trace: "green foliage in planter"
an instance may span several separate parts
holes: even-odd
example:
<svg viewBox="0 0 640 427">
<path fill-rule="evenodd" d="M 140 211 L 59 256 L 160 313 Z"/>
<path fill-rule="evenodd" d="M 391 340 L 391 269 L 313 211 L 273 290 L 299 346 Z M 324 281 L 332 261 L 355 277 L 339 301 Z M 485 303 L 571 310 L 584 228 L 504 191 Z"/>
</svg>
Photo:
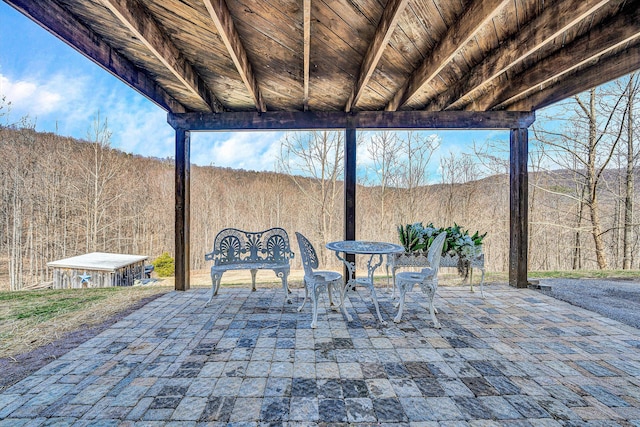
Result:
<svg viewBox="0 0 640 427">
<path fill-rule="evenodd" d="M 417 252 L 425 249 L 427 246 L 418 230 L 410 224 L 405 225 L 407 226 L 400 225 L 397 227 L 398 231 L 399 239 L 406 252 Z"/>
<path fill-rule="evenodd" d="M 164 253 L 154 260 L 151 264 L 154 266 L 154 270 L 158 275 L 160 277 L 167 277 L 175 275 L 175 263 L 174 258 L 170 256 L 168 252 L 164 252 Z"/>
<path fill-rule="evenodd" d="M 440 233 L 446 233 L 446 238 L 443 245 L 442 256 L 448 255 L 458 257 L 458 272 L 460 276 L 466 279 L 469 273 L 470 265 L 470 259 L 480 254 L 481 250 L 482 242 L 487 233 L 481 234 L 477 230 L 473 235 L 469 235 L 469 232 L 457 224 L 444 228 L 435 227 L 432 222 L 425 226 L 420 222 L 417 223 L 398 226 L 398 233 L 400 242 L 407 253 L 413 253 L 426 252 L 433 241 Z"/>
<path fill-rule="evenodd" d="M 447 235 L 443 247 L 442 255 L 458 256 L 462 258 L 476 255 L 482 245 L 482 242 L 487 233 L 481 234 L 477 231 L 472 235 L 458 224 L 445 228 L 435 227 L 432 222 L 425 226 L 420 222 L 415 222 L 417 223 L 398 226 L 398 233 L 400 242 L 404 247 L 406 252 L 415 252 L 426 251 L 436 237 L 444 231 Z"/>
</svg>

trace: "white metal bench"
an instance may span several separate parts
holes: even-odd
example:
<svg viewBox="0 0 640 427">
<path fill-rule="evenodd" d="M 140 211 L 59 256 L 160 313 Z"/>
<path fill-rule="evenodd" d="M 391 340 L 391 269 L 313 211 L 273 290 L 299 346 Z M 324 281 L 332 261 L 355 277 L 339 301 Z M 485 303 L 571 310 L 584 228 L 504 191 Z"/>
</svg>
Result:
<svg viewBox="0 0 640 427">
<path fill-rule="evenodd" d="M 289 296 L 287 280 L 290 270 L 290 259 L 294 258 L 294 254 L 290 249 L 288 234 L 284 229 L 278 227 L 258 232 L 249 232 L 233 228 L 225 228 L 216 235 L 212 252 L 205 254 L 205 260 L 210 260 L 215 262 L 211 268 L 212 288 L 211 295 L 206 304 L 208 305 L 218 292 L 222 276 L 225 271 L 247 269 L 251 271 L 252 279 L 252 291 L 256 290 L 255 281 L 257 270 L 264 269 L 273 270 L 282 281 L 282 285 L 287 302 L 291 303 Z"/>
</svg>

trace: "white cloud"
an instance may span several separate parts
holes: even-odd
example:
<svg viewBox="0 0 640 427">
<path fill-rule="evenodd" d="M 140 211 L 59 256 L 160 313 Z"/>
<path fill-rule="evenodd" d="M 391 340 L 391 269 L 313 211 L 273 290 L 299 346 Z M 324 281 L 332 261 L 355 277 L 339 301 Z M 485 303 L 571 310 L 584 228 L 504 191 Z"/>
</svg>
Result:
<svg viewBox="0 0 640 427">
<path fill-rule="evenodd" d="M 12 79 L 0 73 L 0 92 L 10 104 L 10 120 L 15 122 L 18 118 L 29 116 L 36 124 L 36 130 L 53 132 L 85 140 L 89 129 L 99 112 L 101 121 L 107 120 L 109 129 L 112 133 L 112 146 L 126 152 L 163 158 L 174 155 L 174 132 L 167 122 L 165 112 L 130 89 L 107 76 L 105 78 L 85 75 L 81 76 L 72 76 L 58 73 L 44 79 L 33 76 Z"/>
<path fill-rule="evenodd" d="M 191 152 L 191 159 L 193 163 L 200 165 L 210 165 L 240 169 L 263 171 L 271 171 L 275 169 L 280 146 L 279 141 L 283 132 L 239 132 L 227 133 L 204 132 L 200 133 L 192 133 Z"/>
<path fill-rule="evenodd" d="M 24 77 L 20 79 L 11 79 L 8 77 L 0 74 L 0 93 L 5 96 L 9 102 L 11 102 L 12 111 L 21 116 L 27 115 L 34 116 L 48 115 L 62 109 L 67 102 L 77 100 L 85 90 L 83 90 L 84 82 L 80 79 L 70 79 L 66 76 L 59 74 L 53 75 L 50 79 L 42 80 L 35 76 Z"/>
</svg>

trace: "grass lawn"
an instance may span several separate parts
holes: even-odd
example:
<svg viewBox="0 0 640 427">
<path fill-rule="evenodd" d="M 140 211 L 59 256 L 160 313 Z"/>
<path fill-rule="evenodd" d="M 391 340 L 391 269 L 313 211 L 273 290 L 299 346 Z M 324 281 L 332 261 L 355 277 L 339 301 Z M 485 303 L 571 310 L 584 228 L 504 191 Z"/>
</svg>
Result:
<svg viewBox="0 0 640 427">
<path fill-rule="evenodd" d="M 97 325 L 143 299 L 156 294 L 170 292 L 173 288 L 166 286 L 137 286 L 132 287 L 26 291 L 0 292 L 0 358 L 11 357 L 49 343 L 72 331 Z"/>
</svg>

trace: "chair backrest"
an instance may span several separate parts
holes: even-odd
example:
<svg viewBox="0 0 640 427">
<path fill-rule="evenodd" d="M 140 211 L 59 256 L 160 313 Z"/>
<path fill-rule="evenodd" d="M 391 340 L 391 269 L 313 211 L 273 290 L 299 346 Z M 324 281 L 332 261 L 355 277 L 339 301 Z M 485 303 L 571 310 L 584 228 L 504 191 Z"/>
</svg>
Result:
<svg viewBox="0 0 640 427">
<path fill-rule="evenodd" d="M 430 267 L 434 270 L 436 275 L 439 269 L 443 246 L 446 238 L 446 232 L 443 231 L 434 239 L 429 248 L 428 251 L 427 259 Z"/>
<path fill-rule="evenodd" d="M 319 265 L 318 257 L 315 250 L 313 246 L 307 238 L 300 233 L 296 232 L 296 236 L 300 250 L 303 267 L 305 272 L 305 276 L 313 276 L 313 269 L 317 269 Z"/>
</svg>

